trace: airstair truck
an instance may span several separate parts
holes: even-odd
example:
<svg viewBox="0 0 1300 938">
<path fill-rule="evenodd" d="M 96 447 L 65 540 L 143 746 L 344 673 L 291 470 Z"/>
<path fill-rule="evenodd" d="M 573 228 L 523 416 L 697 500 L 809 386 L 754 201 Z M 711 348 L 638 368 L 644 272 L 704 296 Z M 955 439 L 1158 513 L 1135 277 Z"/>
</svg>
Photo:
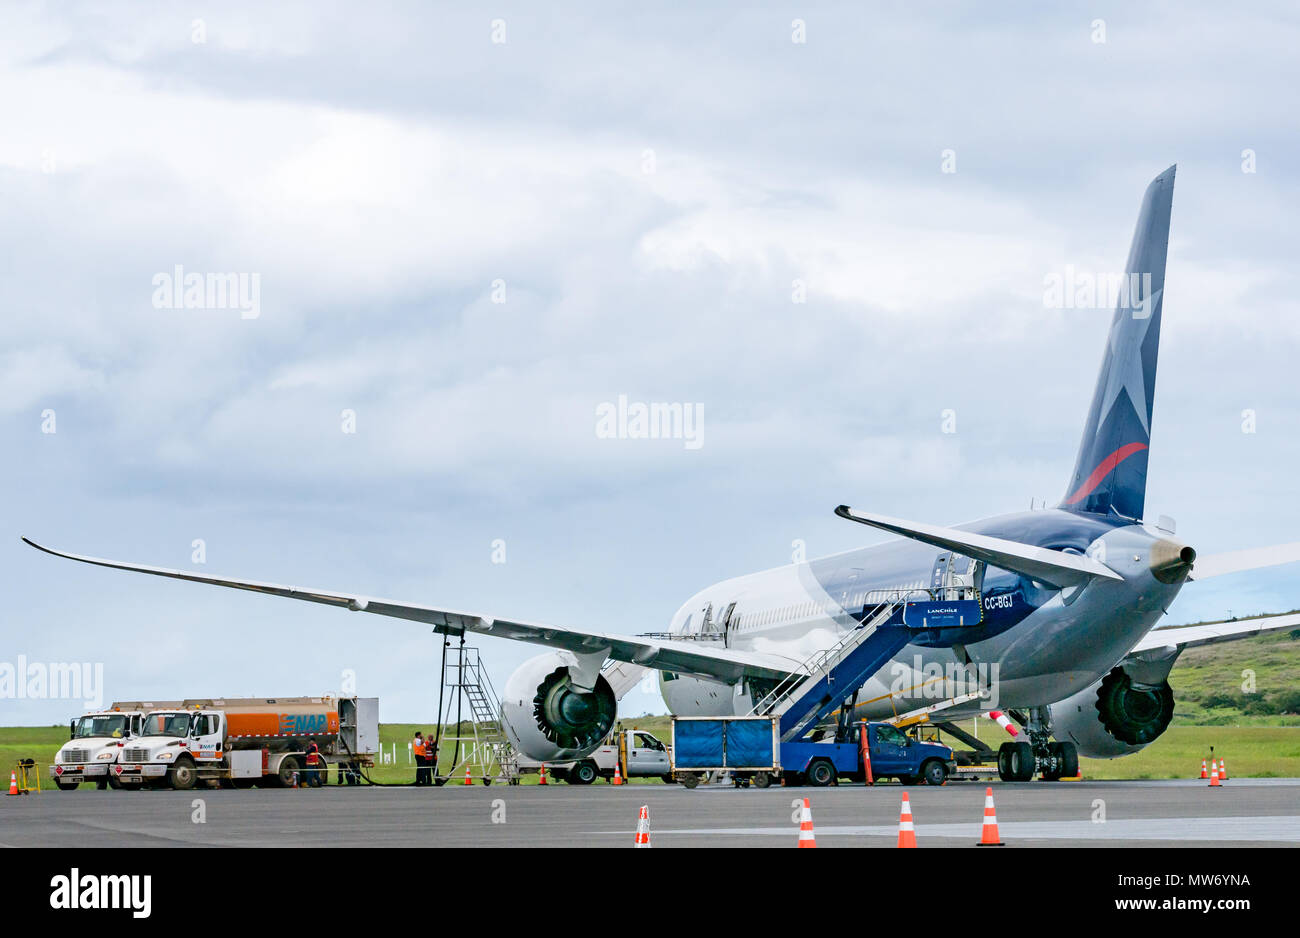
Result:
<svg viewBox="0 0 1300 938">
<path fill-rule="evenodd" d="M 117 787 L 115 778 L 111 770 L 121 746 L 127 738 L 139 733 L 144 716 L 149 710 L 176 705 L 180 702 L 159 701 L 155 702 L 114 702 L 106 709 L 86 712 L 71 721 L 69 742 L 58 750 L 49 768 L 50 777 L 61 791 L 76 790 L 83 781 L 96 783 L 97 788 Z"/>
<path fill-rule="evenodd" d="M 337 765 L 346 776 L 354 779 L 361 768 L 373 766 L 378 744 L 378 698 L 321 697 L 221 699 L 188 699 L 179 707 L 156 710 L 145 715 L 141 733 L 121 747 L 112 772 L 122 787 L 169 787 L 187 791 L 201 781 L 236 788 L 258 785 L 290 788 L 307 765 L 307 746 L 315 742 L 325 765 Z"/>
</svg>

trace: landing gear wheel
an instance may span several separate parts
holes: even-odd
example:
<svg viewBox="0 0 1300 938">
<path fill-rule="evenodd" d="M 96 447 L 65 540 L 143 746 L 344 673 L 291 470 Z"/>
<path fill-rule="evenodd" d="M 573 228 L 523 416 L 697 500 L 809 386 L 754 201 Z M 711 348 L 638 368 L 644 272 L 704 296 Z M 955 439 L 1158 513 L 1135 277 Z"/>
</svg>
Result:
<svg viewBox="0 0 1300 938">
<path fill-rule="evenodd" d="M 770 787 L 773 781 L 771 773 L 762 771 L 758 771 L 753 777 L 753 786 L 760 789 L 765 789 Z"/>
<path fill-rule="evenodd" d="M 1036 761 L 1031 745 L 1026 742 L 1006 742 L 999 748 L 998 759 L 999 777 L 1004 781 L 1028 781 L 1032 779 L 1036 768 Z"/>
<path fill-rule="evenodd" d="M 1072 742 L 1052 742 L 1049 747 L 1049 751 L 1055 766 L 1051 773 L 1043 772 L 1042 777 L 1048 780 L 1058 780 L 1062 778 L 1073 778 L 1078 776 L 1079 772 L 1077 748 Z"/>
<path fill-rule="evenodd" d="M 927 785 L 940 786 L 945 784 L 948 775 L 946 766 L 943 763 L 936 760 L 932 760 L 923 764 L 922 771 L 922 777 Z"/>
<path fill-rule="evenodd" d="M 808 784 L 815 787 L 825 787 L 830 785 L 835 781 L 836 775 L 834 766 L 826 760 L 818 759 L 811 763 L 806 772 L 806 776 Z"/>
</svg>

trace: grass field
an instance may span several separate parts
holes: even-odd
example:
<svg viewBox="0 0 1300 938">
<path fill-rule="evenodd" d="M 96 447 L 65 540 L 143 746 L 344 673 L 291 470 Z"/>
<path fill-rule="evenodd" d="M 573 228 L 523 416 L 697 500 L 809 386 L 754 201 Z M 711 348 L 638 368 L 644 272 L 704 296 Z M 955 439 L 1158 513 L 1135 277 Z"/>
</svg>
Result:
<svg viewBox="0 0 1300 938">
<path fill-rule="evenodd" d="M 1155 742 L 1137 754 L 1114 760 L 1080 759 L 1085 778 L 1152 779 L 1198 776 L 1201 762 L 1211 750 L 1227 759 L 1230 776 L 1300 777 L 1300 649 L 1300 630 L 1188 650 L 1182 654 L 1169 679 L 1177 701 L 1173 725 Z M 0 727 L 0 769 L 13 766 L 18 758 L 33 758 L 44 767 L 67 738 L 67 725 L 48 727 Z M 432 730 L 430 724 L 381 724 L 381 744 L 390 753 L 396 744 L 396 763 L 379 765 L 369 774 L 376 782 L 401 783 L 413 780 L 415 768 L 407 761 L 407 745 L 416 730 Z M 670 736 L 669 716 L 642 716 L 619 721 L 624 727 L 645 729 L 668 743 Z M 994 747 L 1005 739 L 990 721 L 979 721 L 978 736 Z M 439 766 L 452 764 L 452 746 L 442 745 Z M 526 775 L 522 784 L 536 784 L 536 775 Z M 639 784 L 662 784 L 657 780 L 635 780 Z M 972 721 L 966 720 L 960 725 L 969 731 Z"/>
</svg>

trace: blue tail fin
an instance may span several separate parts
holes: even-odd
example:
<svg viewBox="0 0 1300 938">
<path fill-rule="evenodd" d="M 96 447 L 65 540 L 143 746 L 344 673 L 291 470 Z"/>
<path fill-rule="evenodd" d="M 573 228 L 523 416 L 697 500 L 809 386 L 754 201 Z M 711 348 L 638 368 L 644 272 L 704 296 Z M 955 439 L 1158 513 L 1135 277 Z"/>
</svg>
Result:
<svg viewBox="0 0 1300 938">
<path fill-rule="evenodd" d="M 1075 511 L 1099 513 L 1139 520 L 1143 517 L 1167 250 L 1175 167 L 1171 167 L 1152 180 L 1144 196 L 1092 403 L 1084 429 L 1073 477 L 1060 507 Z"/>
</svg>

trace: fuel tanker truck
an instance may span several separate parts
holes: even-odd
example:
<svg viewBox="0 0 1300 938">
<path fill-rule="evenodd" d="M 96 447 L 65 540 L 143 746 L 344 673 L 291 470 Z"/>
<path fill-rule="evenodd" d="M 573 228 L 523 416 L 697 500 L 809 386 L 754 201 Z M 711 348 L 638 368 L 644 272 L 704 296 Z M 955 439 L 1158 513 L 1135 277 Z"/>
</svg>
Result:
<svg viewBox="0 0 1300 938">
<path fill-rule="evenodd" d="M 308 745 L 315 742 L 325 765 L 334 765 L 350 780 L 356 780 L 360 768 L 372 766 L 379 745 L 378 698 L 320 696 L 283 698 L 221 698 L 187 699 L 179 706 L 153 710 L 144 715 L 139 734 L 121 743 L 112 771 L 119 787 L 169 787 L 186 791 L 201 782 L 236 788 L 253 786 L 290 787 L 306 766 Z"/>
</svg>

